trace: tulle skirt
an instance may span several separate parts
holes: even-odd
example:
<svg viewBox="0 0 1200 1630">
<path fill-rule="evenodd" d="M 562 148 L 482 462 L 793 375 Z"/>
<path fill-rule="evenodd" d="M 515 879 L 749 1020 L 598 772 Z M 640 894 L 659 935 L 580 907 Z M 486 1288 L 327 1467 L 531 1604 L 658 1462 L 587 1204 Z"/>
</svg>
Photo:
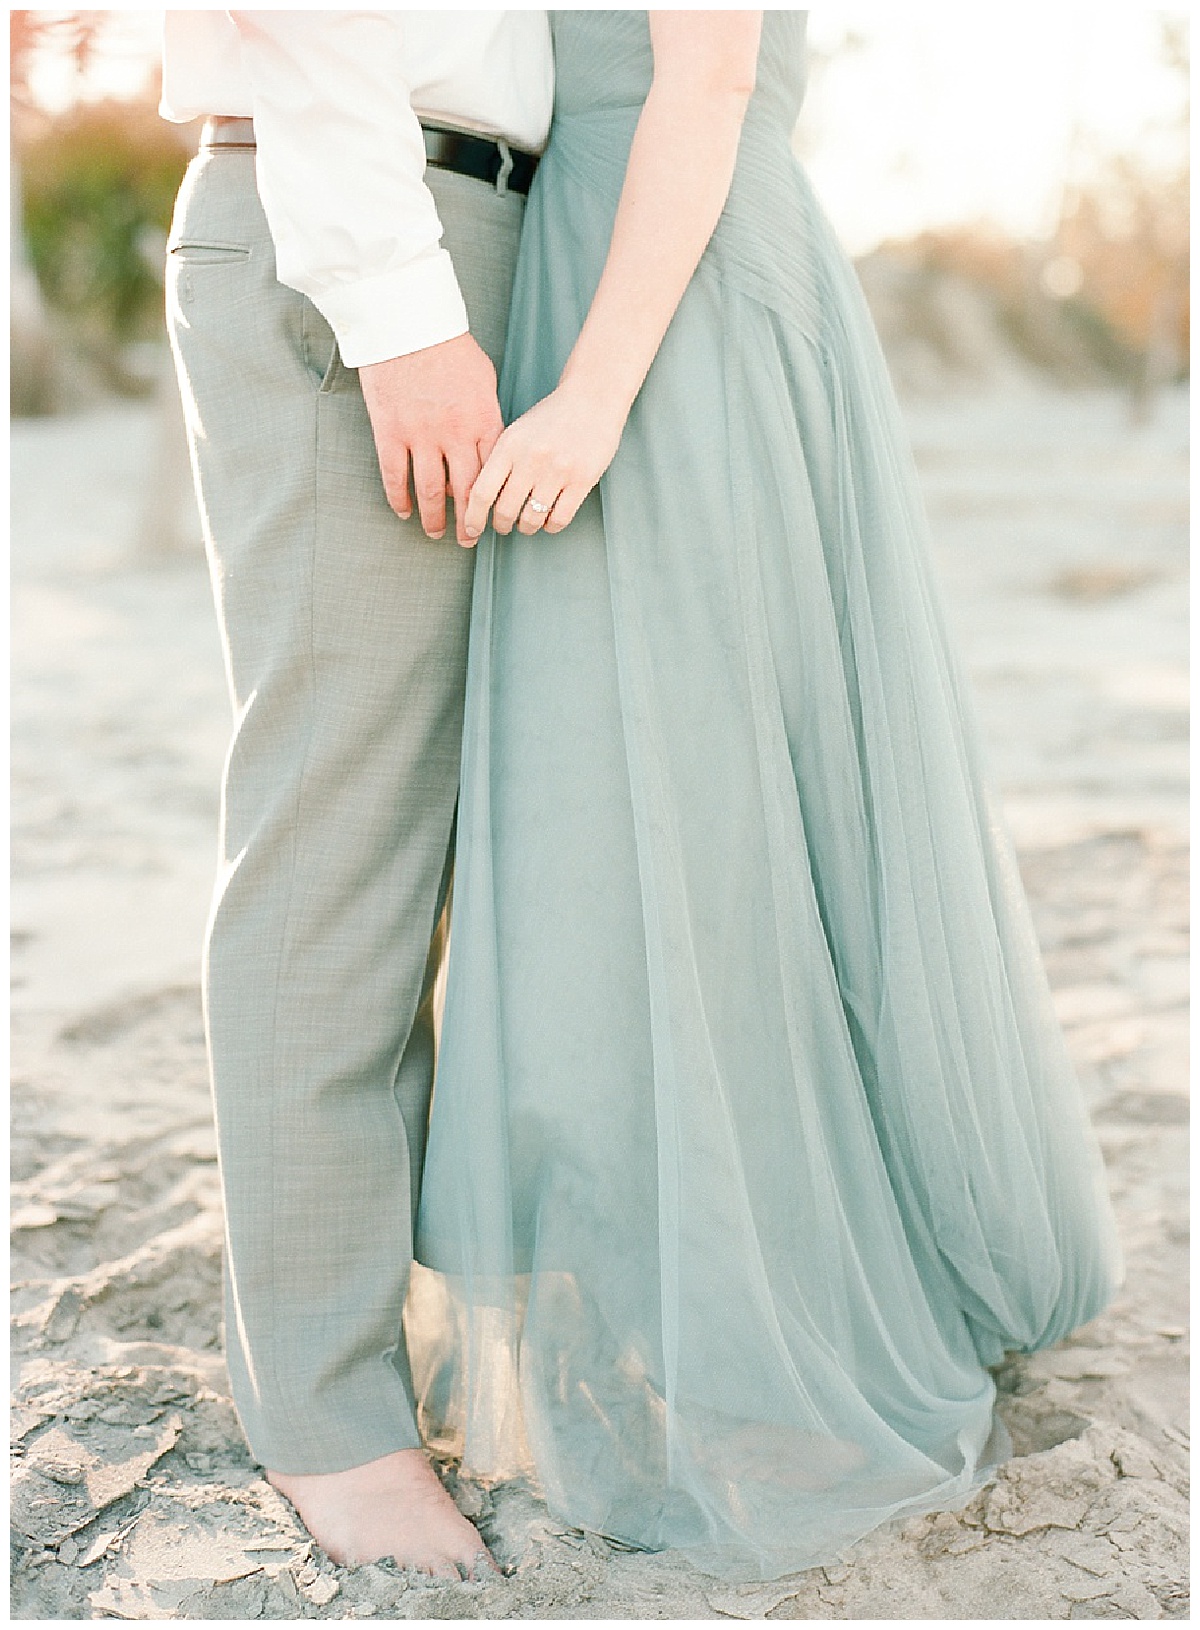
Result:
<svg viewBox="0 0 1200 1630">
<path fill-rule="evenodd" d="M 859 285 L 784 143 L 750 129 L 727 212 L 667 334 L 602 487 L 562 536 L 483 540 L 477 565 L 449 980 L 419 1220 L 420 1282 L 408 1325 L 427 1426 L 487 1477 L 532 1470 L 552 1510 L 572 1523 L 642 1547 L 679 1547 L 714 1573 L 765 1578 L 822 1562 L 889 1517 L 962 1502 L 1005 1450 L 988 1365 L 1057 1340 L 1106 1306 L 1120 1271 L 1102 1164 L 1054 1018 L 1015 864 L 981 774 L 974 725 L 927 566 L 925 525 L 903 429 Z M 513 413 L 551 390 L 586 312 L 606 250 L 629 137 L 612 116 L 561 120 L 529 204 L 503 386 Z"/>
</svg>

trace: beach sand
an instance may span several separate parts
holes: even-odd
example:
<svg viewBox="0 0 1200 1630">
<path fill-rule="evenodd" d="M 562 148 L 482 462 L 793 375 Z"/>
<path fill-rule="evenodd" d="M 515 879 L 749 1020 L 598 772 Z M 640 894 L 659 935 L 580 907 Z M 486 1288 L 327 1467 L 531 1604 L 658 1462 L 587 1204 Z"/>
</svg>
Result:
<svg viewBox="0 0 1200 1630">
<path fill-rule="evenodd" d="M 1049 1619 L 1186 1617 L 1186 887 L 1186 397 L 1176 392 L 1136 425 L 1118 395 L 1014 387 L 908 404 L 952 622 L 964 646 L 1059 1007 L 1108 1159 L 1130 1271 L 1114 1308 L 1055 1350 L 1008 1364 L 999 1384 L 1017 1455 L 964 1511 L 921 1518 L 867 1539 L 841 1563 L 766 1585 L 717 1584 L 673 1556 L 632 1554 L 558 1524 L 523 1486 L 487 1490 L 446 1478 L 509 1572 L 493 1584 L 424 1585 L 389 1566 L 337 1569 L 313 1546 L 246 1453 L 229 1400 L 218 1335 L 221 1226 L 200 1017 L 197 961 L 214 861 L 218 779 L 230 718 L 203 556 L 137 548 L 158 425 L 147 404 L 100 405 L 73 416 L 16 423 L 13 442 L 14 645 L 13 1146 L 15 1172 L 15 1619 L 586 1618 Z"/>
</svg>

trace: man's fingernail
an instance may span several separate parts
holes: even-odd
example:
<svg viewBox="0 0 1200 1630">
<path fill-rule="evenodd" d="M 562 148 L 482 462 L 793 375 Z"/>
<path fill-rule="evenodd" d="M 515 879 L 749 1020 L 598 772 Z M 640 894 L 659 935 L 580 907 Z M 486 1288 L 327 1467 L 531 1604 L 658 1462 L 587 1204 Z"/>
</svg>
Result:
<svg viewBox="0 0 1200 1630">
<path fill-rule="evenodd" d="M 478 526 L 472 525 L 467 525 L 464 530 L 465 535 L 470 538 L 477 538 L 480 534 L 481 530 Z"/>
<path fill-rule="evenodd" d="M 431 540 L 436 541 L 442 539 L 445 534 L 444 528 L 443 530 L 429 533 L 428 535 Z"/>
</svg>

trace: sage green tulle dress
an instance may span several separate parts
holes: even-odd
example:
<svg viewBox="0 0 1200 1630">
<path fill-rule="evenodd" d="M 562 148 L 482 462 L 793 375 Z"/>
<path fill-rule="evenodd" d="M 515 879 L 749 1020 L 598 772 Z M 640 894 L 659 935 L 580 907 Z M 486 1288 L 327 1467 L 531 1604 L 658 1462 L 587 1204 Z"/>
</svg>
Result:
<svg viewBox="0 0 1200 1630">
<path fill-rule="evenodd" d="M 804 13 L 767 12 L 755 91 L 726 208 L 635 405 L 613 465 L 570 529 L 556 537 L 484 539 L 477 560 L 449 983 L 419 1217 L 422 1282 L 409 1321 L 427 1425 L 457 1441 L 469 1467 L 494 1477 L 531 1467 L 552 1511 L 571 1523 L 641 1547 L 680 1547 L 703 1569 L 764 1578 L 825 1561 L 887 1518 L 961 1503 L 1005 1452 L 988 1365 L 1057 1340 L 1106 1307 L 1120 1272 L 1102 1165 L 1055 1020 L 1016 870 L 980 773 L 976 732 L 926 561 L 926 526 L 903 427 L 858 283 L 789 147 L 804 84 Z M 529 200 L 501 391 L 511 417 L 551 391 L 587 311 L 606 255 L 632 135 L 652 71 L 644 12 L 555 13 L 557 101 L 552 137 Z M 435 1341 L 437 1297 L 453 1328 Z"/>
</svg>

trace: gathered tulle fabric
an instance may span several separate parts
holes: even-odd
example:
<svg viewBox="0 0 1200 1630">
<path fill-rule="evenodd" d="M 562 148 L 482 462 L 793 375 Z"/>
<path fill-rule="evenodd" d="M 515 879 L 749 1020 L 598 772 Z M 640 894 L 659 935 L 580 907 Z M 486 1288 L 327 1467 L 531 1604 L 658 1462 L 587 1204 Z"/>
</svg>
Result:
<svg viewBox="0 0 1200 1630">
<path fill-rule="evenodd" d="M 803 14 L 767 12 L 759 75 L 728 205 L 647 379 L 602 487 L 560 537 L 484 539 L 477 559 L 450 970 L 418 1229 L 419 1274 L 407 1323 L 427 1429 L 487 1477 L 531 1471 L 558 1516 L 636 1546 L 680 1548 L 713 1573 L 763 1578 L 826 1561 L 886 1518 L 961 1503 L 1005 1451 L 987 1365 L 1059 1339 L 1107 1305 L 1120 1271 L 1102 1164 L 1055 1021 L 1014 862 L 980 771 L 975 729 L 927 567 L 925 523 L 903 428 L 860 288 L 788 147 L 803 85 Z M 644 13 L 557 13 L 558 112 L 529 203 L 502 388 L 514 414 L 552 390 L 597 286 L 651 58 Z"/>
</svg>

